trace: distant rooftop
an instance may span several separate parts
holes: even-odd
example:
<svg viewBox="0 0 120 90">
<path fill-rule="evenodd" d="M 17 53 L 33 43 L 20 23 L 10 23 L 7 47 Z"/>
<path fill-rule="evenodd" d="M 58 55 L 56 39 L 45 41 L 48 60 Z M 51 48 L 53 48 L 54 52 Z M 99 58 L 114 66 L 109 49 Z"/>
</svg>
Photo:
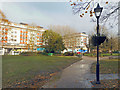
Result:
<svg viewBox="0 0 120 90">
<path fill-rule="evenodd" d="M 23 25 L 27 25 L 29 24 L 23 23 L 19 23 Z M 38 26 L 35 27 L 39 28 L 43 28 L 44 27 Z M 31 26 L 31 25 L 30 24 L 30 26 Z"/>
<path fill-rule="evenodd" d="M 86 32 L 81 32 L 84 34 L 86 34 Z"/>
<path fill-rule="evenodd" d="M 23 23 L 19 23 L 23 25 L 27 25 L 29 24 Z"/>
<path fill-rule="evenodd" d="M 44 27 L 38 26 L 36 27 L 41 28 L 42 28 Z"/>
</svg>

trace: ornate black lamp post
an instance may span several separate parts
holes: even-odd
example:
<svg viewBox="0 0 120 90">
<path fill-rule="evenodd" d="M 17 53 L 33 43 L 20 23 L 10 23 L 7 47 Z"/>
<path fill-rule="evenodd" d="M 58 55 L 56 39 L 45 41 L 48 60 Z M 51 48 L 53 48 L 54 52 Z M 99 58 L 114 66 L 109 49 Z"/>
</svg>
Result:
<svg viewBox="0 0 120 90">
<path fill-rule="evenodd" d="M 99 20 L 101 13 L 103 9 L 103 7 L 100 7 L 99 4 L 100 3 L 98 3 L 96 8 L 94 9 L 95 15 L 97 19 L 97 37 L 99 37 L 100 36 L 99 29 Z M 99 77 L 99 44 L 97 42 L 97 58 L 96 71 L 96 84 L 100 84 Z M 97 39 L 98 39 L 99 38 L 97 38 Z"/>
</svg>

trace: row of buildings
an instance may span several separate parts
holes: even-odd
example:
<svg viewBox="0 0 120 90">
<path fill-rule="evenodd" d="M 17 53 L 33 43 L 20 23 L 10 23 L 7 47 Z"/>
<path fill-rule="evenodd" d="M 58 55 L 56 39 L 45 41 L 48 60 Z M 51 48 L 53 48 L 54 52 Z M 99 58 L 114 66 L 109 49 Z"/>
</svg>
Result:
<svg viewBox="0 0 120 90">
<path fill-rule="evenodd" d="M 0 54 L 13 54 L 11 55 L 16 54 L 14 55 L 21 53 L 19 52 L 29 51 L 34 50 L 32 51 L 37 51 L 37 48 L 39 48 L 43 45 L 42 36 L 42 35 L 45 30 L 46 29 L 42 29 L 44 28 L 40 26 L 31 26 L 27 24 L 23 23 L 18 23 L 20 24 L 11 22 L 7 21 L 9 20 L 4 19 L 0 19 L 0 48 L 1 46 Z"/>
<path fill-rule="evenodd" d="M 6 55 L 4 54 L 11 55 L 19 55 L 19 53 L 23 52 L 27 52 L 31 51 L 36 52 L 40 50 L 41 50 L 41 46 L 45 43 L 42 40 L 42 35 L 45 30 L 43 27 L 39 26 L 33 26 L 23 23 L 14 23 L 9 21 L 5 19 L 0 19 L 0 55 Z M 88 35 L 87 35 L 84 33 L 76 33 L 68 35 L 67 35 L 63 37 L 63 41 L 65 45 L 65 46 L 67 49 L 67 51 L 80 51 L 82 47 L 82 49 L 86 52 L 85 50 L 87 50 L 86 44 L 87 45 L 88 43 Z"/>
</svg>

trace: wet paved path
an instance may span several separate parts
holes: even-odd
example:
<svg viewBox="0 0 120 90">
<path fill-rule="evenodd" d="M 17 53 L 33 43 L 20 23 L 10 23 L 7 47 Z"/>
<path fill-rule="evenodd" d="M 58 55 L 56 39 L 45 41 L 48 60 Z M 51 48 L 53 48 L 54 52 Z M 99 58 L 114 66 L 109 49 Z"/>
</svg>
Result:
<svg viewBox="0 0 120 90">
<path fill-rule="evenodd" d="M 55 88 L 53 87 L 58 88 L 91 88 L 92 84 L 90 82 L 91 80 L 95 80 L 96 79 L 96 75 L 95 74 L 91 74 L 90 71 L 91 64 L 94 62 L 96 62 L 96 58 L 92 58 L 88 57 L 90 58 L 84 56 L 83 58 L 84 59 L 80 61 L 75 63 L 63 70 L 61 77 L 61 78 L 53 82 L 49 82 L 42 87 L 45 88 Z M 110 75 L 106 74 L 101 74 L 100 76 L 100 80 L 103 79 L 110 79 L 112 78 L 117 79 L 118 77 L 118 75 L 116 74 L 112 75 L 114 74 L 108 74 Z"/>
</svg>

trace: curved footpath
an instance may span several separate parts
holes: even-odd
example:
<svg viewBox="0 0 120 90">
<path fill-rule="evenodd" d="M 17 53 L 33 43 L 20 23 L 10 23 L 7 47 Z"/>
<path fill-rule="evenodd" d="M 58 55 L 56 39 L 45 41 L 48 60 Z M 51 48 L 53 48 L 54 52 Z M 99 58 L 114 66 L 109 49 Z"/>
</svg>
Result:
<svg viewBox="0 0 120 90">
<path fill-rule="evenodd" d="M 61 75 L 60 79 L 57 80 L 53 82 L 49 82 L 44 85 L 43 88 L 91 88 L 92 84 L 89 82 L 95 80 L 96 78 L 96 74 L 91 74 L 90 69 L 90 68 L 92 64 L 92 63 L 96 62 L 96 58 L 89 57 L 83 56 L 83 60 L 77 62 L 68 67 L 62 71 L 62 75 Z M 118 77 L 118 75 L 116 74 L 100 74 L 100 80 L 105 79 L 117 79 Z"/>
</svg>

